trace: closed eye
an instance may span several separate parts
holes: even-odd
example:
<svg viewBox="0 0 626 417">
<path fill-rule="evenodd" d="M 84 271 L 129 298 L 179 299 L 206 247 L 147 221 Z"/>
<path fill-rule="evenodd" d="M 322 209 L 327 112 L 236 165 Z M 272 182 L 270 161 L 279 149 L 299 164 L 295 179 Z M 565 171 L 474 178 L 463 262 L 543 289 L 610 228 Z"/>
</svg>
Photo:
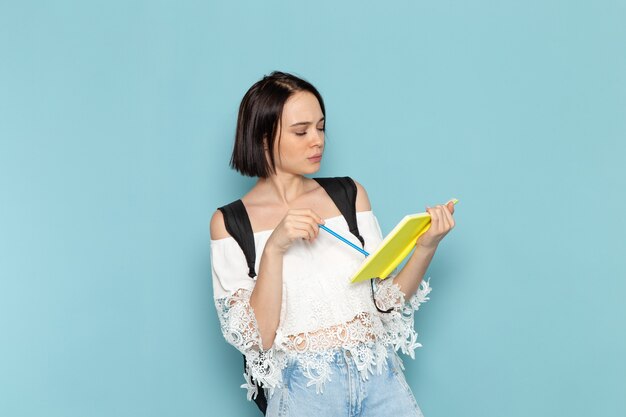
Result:
<svg viewBox="0 0 626 417">
<path fill-rule="evenodd" d="M 295 132 L 295 135 L 300 136 L 305 136 L 307 133 L 307 131 L 303 131 L 305 132 Z M 321 132 L 325 132 L 325 128 L 323 127 L 321 128 L 317 128 L 317 130 Z"/>
</svg>

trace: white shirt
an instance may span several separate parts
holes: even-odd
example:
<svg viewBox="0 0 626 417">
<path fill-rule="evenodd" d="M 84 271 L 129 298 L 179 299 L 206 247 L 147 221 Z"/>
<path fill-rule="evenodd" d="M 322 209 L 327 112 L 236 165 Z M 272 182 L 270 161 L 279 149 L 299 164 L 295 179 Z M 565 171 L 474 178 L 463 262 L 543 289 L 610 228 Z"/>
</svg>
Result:
<svg viewBox="0 0 626 417">
<path fill-rule="evenodd" d="M 252 309 L 248 302 L 256 280 L 248 276 L 248 267 L 242 250 L 232 237 L 211 241 L 211 252 L 214 296 L 222 331 L 226 339 L 246 356 L 249 367 L 247 374 L 249 397 L 255 393 L 251 378 L 272 389 L 281 383 L 281 372 L 290 358 L 296 358 L 304 367 L 314 367 L 316 371 L 313 381 L 320 391 L 328 377 L 322 370 L 326 368 L 325 361 L 333 349 L 342 348 L 352 351 L 362 360 L 359 367 L 365 379 L 367 371 L 380 370 L 386 356 L 386 346 L 391 344 L 412 356 L 415 348 L 422 345 L 416 342 L 417 335 L 413 328 L 413 311 L 418 309 L 420 304 L 428 299 L 430 288 L 427 281 L 423 281 L 420 289 L 409 302 L 404 302 L 404 295 L 393 281 L 393 274 L 386 280 L 377 280 L 376 303 L 383 310 L 394 308 L 391 313 L 380 313 L 374 304 L 370 281 L 351 284 L 350 279 L 364 260 L 364 255 L 322 230 L 313 242 L 296 240 L 283 256 L 283 289 L 280 321 L 272 348 L 264 352 Z M 365 250 L 373 254 L 382 241 L 382 233 L 378 222 L 372 211 L 357 212 L 357 223 L 361 234 L 365 241 Z M 360 247 L 360 242 L 350 231 L 343 215 L 325 219 L 326 226 Z M 256 254 L 255 269 L 258 273 L 261 254 L 273 229 L 254 233 Z"/>
</svg>

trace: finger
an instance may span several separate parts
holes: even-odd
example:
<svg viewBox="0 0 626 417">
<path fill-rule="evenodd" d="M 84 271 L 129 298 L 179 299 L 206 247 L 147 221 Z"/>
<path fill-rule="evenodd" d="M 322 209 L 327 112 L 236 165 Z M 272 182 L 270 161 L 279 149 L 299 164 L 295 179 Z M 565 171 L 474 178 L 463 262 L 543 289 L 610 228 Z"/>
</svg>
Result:
<svg viewBox="0 0 626 417">
<path fill-rule="evenodd" d="M 288 214 L 292 214 L 300 216 L 306 216 L 311 218 L 319 224 L 324 224 L 324 220 L 321 216 L 311 209 L 306 208 L 303 208 L 299 209 L 290 209 L 288 210 Z"/>
<path fill-rule="evenodd" d="M 298 216 L 297 220 L 298 220 L 299 223 L 303 225 L 307 225 L 313 233 L 314 236 L 317 236 L 319 233 L 319 224 L 317 220 L 309 216 Z"/>
<path fill-rule="evenodd" d="M 455 210 L 455 205 L 453 201 L 452 200 L 448 202 L 445 205 L 450 213 L 453 214 Z"/>
<path fill-rule="evenodd" d="M 299 238 L 305 240 L 310 240 L 311 238 L 311 233 L 309 229 L 296 226 L 290 232 L 291 236 L 295 239 L 295 238 Z"/>
<path fill-rule="evenodd" d="M 440 205 L 439 208 L 440 208 L 440 212 L 442 223 L 442 230 L 446 232 L 451 228 L 449 220 L 447 213 L 449 216 L 449 213 L 447 209 L 444 205 Z"/>
<path fill-rule="evenodd" d="M 454 228 L 455 224 L 455 222 L 451 212 L 447 209 L 444 210 L 444 215 L 446 216 L 448 223 L 450 229 Z"/>
<path fill-rule="evenodd" d="M 435 210 L 431 207 L 427 207 L 426 210 L 429 214 L 431 219 L 431 223 L 430 228 L 434 228 L 436 225 L 436 219 L 434 211 Z"/>
<path fill-rule="evenodd" d="M 316 232 L 316 234 L 319 228 L 319 224 L 317 220 L 306 215 L 289 215 L 288 220 L 289 222 L 293 222 L 293 224 L 300 223 L 305 223 L 311 225 Z"/>
<path fill-rule="evenodd" d="M 306 232 L 306 239 L 310 240 L 314 238 L 317 234 L 315 229 L 313 225 L 309 223 L 299 223 L 295 225 L 295 229 Z"/>
<path fill-rule="evenodd" d="M 288 219 L 301 223 L 315 224 L 319 224 L 316 219 L 313 218 L 307 215 L 290 215 Z"/>
<path fill-rule="evenodd" d="M 318 213 L 311 209 L 309 209 L 311 213 L 311 215 L 315 220 L 317 224 L 324 224 L 325 222 L 324 220 Z"/>
<path fill-rule="evenodd" d="M 308 225 L 309 217 L 302 216 L 288 215 L 282 223 L 284 228 L 288 233 L 294 230 L 299 230 L 303 229 L 303 225 Z"/>
<path fill-rule="evenodd" d="M 428 209 L 431 216 L 431 228 L 433 232 L 434 233 L 438 233 L 440 225 L 440 220 L 438 211 L 436 207 L 432 207 Z"/>
<path fill-rule="evenodd" d="M 437 229 L 440 234 L 444 232 L 446 226 L 443 213 L 442 211 L 443 209 L 441 205 L 437 205 L 439 206 L 436 206 L 436 210 L 438 218 L 438 229 Z"/>
<path fill-rule="evenodd" d="M 307 224 L 312 236 L 311 239 L 315 239 L 318 236 L 319 232 L 319 225 L 316 220 L 312 220 L 312 218 Z"/>
</svg>

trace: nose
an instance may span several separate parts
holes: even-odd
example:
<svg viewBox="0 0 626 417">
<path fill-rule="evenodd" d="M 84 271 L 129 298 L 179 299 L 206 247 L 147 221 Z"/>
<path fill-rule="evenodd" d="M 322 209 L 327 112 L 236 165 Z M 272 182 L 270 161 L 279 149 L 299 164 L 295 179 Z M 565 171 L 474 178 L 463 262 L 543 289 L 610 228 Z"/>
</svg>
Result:
<svg viewBox="0 0 626 417">
<path fill-rule="evenodd" d="M 315 129 L 315 131 L 313 139 L 313 146 L 316 146 L 323 147 L 324 141 L 324 135 L 325 133 L 326 132 Z"/>
</svg>

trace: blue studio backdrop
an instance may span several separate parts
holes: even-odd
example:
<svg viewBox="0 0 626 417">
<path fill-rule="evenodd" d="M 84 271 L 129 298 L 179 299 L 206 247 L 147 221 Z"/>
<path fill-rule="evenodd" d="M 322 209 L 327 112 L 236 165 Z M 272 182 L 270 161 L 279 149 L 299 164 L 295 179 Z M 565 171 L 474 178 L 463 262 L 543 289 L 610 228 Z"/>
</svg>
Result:
<svg viewBox="0 0 626 417">
<path fill-rule="evenodd" d="M 444 239 L 428 271 L 434 292 L 417 314 L 416 325 L 422 347 L 407 364 L 407 378 L 426 417 L 626 416 L 626 315 L 625 198 L 626 112 L 626 3 L 612 0 L 578 1 L 339 1 L 0 1 L 0 15 L 0 415 L 10 417 L 257 416 L 256 408 L 244 398 L 241 355 L 222 339 L 212 297 L 208 222 L 217 207 L 242 196 L 255 182 L 228 169 L 239 102 L 252 83 L 273 70 L 293 72 L 316 84 L 327 104 L 327 148 L 319 176 L 351 175 L 365 186 L 385 234 L 404 216 L 457 196 L 456 228 Z"/>
</svg>

